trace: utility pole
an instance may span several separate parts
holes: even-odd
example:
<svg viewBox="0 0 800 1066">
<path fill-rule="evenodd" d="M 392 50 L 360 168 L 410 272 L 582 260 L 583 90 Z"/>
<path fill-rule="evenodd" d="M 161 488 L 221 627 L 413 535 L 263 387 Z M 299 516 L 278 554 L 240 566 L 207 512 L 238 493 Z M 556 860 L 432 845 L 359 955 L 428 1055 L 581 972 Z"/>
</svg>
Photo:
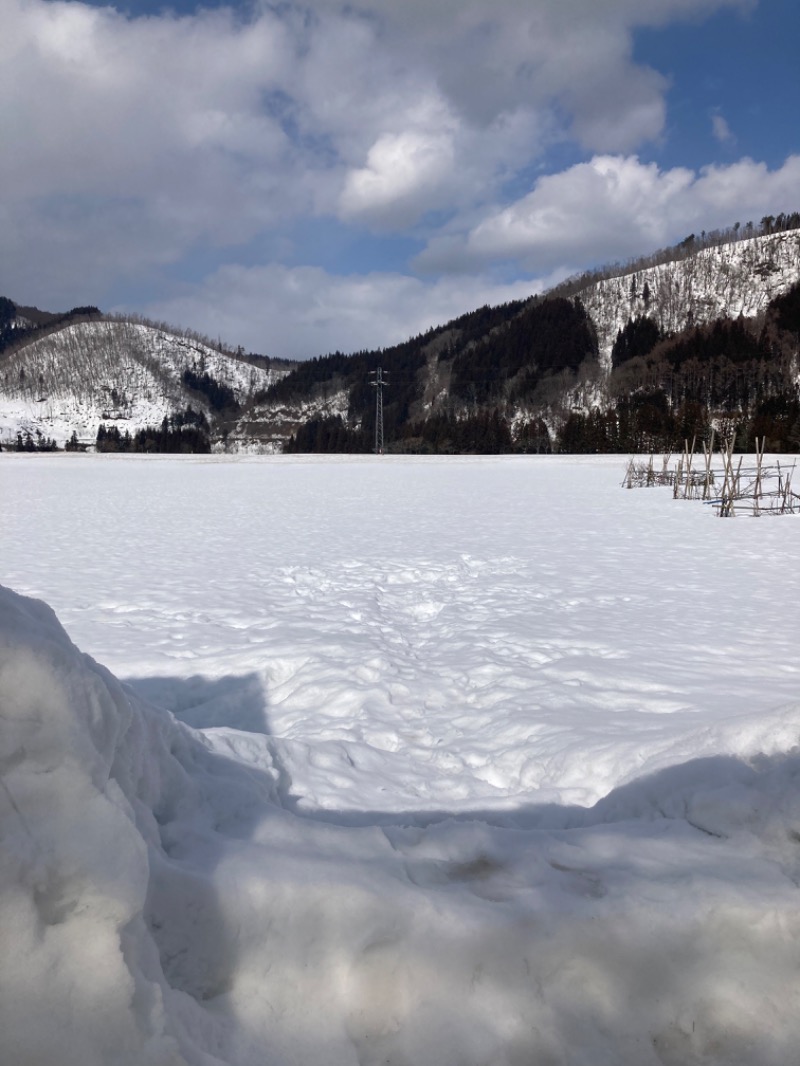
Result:
<svg viewBox="0 0 800 1066">
<path fill-rule="evenodd" d="M 370 377 L 376 377 L 370 383 L 376 390 L 376 407 L 375 454 L 379 455 L 383 454 L 384 446 L 383 409 L 383 387 L 388 384 L 384 377 L 383 369 L 379 367 L 376 371 L 370 372 Z"/>
</svg>

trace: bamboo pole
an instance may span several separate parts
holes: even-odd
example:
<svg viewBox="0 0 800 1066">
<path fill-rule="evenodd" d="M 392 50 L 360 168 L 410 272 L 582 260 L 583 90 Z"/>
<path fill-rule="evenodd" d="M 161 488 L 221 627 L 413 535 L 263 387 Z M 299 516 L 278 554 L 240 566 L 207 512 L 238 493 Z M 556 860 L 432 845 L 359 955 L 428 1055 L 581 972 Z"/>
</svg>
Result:
<svg viewBox="0 0 800 1066">
<path fill-rule="evenodd" d="M 682 479 L 683 465 L 684 459 L 682 455 L 678 460 L 675 477 L 673 484 L 673 499 L 677 499 L 679 495 L 681 479 Z"/>
<path fill-rule="evenodd" d="M 708 500 L 711 493 L 711 486 L 713 479 L 711 468 L 715 432 L 712 427 L 710 440 L 707 446 L 704 441 L 705 463 L 705 479 L 703 493 L 703 500 Z"/>
</svg>

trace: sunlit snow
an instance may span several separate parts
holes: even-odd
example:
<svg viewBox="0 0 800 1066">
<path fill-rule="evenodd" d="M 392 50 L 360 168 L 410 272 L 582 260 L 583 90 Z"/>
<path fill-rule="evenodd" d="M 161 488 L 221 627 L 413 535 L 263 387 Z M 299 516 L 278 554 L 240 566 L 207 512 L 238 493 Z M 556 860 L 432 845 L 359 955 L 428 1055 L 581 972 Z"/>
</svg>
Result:
<svg viewBox="0 0 800 1066">
<path fill-rule="evenodd" d="M 580 299 L 596 326 L 601 360 L 610 369 L 612 350 L 617 334 L 633 318 L 649 314 L 665 335 L 722 318 L 754 318 L 765 311 L 770 301 L 796 283 L 800 274 L 800 232 L 791 230 L 709 247 L 667 262 L 641 266 L 625 274 L 596 281 L 580 292 Z"/>
<path fill-rule="evenodd" d="M 800 1041 L 800 862 L 797 517 L 722 520 L 700 502 L 674 501 L 668 489 L 621 489 L 625 458 L 231 458 L 3 455 L 0 474 L 4 505 L 0 601 L 0 1062 L 47 1066 L 600 1066 L 788 1064 Z"/>
</svg>

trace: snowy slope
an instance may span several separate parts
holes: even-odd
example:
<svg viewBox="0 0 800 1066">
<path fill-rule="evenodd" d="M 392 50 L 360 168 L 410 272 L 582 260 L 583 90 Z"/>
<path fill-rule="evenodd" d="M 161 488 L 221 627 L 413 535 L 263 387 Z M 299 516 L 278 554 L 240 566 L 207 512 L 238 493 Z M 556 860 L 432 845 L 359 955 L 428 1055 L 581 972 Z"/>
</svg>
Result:
<svg viewBox="0 0 800 1066">
<path fill-rule="evenodd" d="M 800 230 L 793 230 L 703 249 L 685 257 L 596 282 L 577 293 L 597 328 L 601 362 L 610 369 L 611 351 L 618 332 L 633 318 L 649 314 L 665 333 L 677 332 L 691 325 L 700 325 L 720 317 L 754 316 L 764 310 L 771 299 L 783 292 L 800 279 Z M 649 300 L 645 300 L 645 286 L 649 291 Z"/>
<path fill-rule="evenodd" d="M 94 321 L 72 324 L 29 345 L 0 364 L 0 444 L 14 440 L 18 432 L 40 434 L 63 445 L 74 430 L 82 442 L 93 443 L 100 421 L 118 418 L 122 432 L 157 424 L 190 403 L 209 410 L 201 396 L 187 393 L 180 378 L 187 367 L 204 370 L 235 393 L 241 404 L 287 372 L 287 368 L 264 370 L 192 339 L 137 322 Z M 554 404 L 560 413 L 554 418 L 550 405 L 511 412 L 512 421 L 543 417 L 553 430 L 565 412 L 605 406 L 604 383 L 611 364 L 611 351 L 618 332 L 633 318 L 647 314 L 668 334 L 721 317 L 756 316 L 765 309 L 770 300 L 800 279 L 800 229 L 731 242 L 601 280 L 578 290 L 569 282 L 569 292 L 581 299 L 597 329 L 602 375 L 573 384 Z M 326 395 L 321 392 L 288 402 L 263 403 L 255 408 L 247 407 L 236 424 L 226 425 L 226 446 L 231 450 L 278 450 L 298 426 L 314 418 L 348 414 L 348 395 L 344 390 Z M 447 403 L 447 389 L 434 348 L 451 335 L 445 331 L 432 343 L 419 340 L 430 349 L 427 369 L 422 376 L 423 412 Z"/>
<path fill-rule="evenodd" d="M 208 409 L 203 397 L 187 391 L 181 377 L 187 367 L 206 373 L 231 389 L 241 403 L 276 379 L 276 374 L 219 352 L 198 341 L 143 324 L 118 320 L 75 323 L 31 343 L 0 364 L 0 444 L 15 439 L 17 432 L 39 432 L 63 445 L 74 430 L 83 442 L 93 443 L 101 421 L 112 419 L 132 434 L 146 425 L 156 425 L 191 402 L 196 409 Z"/>
<path fill-rule="evenodd" d="M 455 1066 L 783 1066 L 795 1060 L 800 1031 L 798 669 L 796 519 L 720 521 L 698 503 L 679 503 L 660 490 L 622 491 L 619 462 L 551 460 L 197 460 L 4 456 L 3 581 L 52 600 L 77 642 L 130 682 L 125 684 L 75 648 L 48 607 L 0 588 L 0 1060 L 33 1066 Z"/>
<path fill-rule="evenodd" d="M 758 316 L 775 296 L 784 292 L 800 278 L 800 229 L 722 243 L 692 252 L 675 248 L 673 259 L 664 263 L 654 256 L 649 266 L 642 266 L 585 284 L 579 280 L 555 288 L 550 295 L 579 297 L 593 321 L 598 335 L 600 369 L 585 364 L 583 377 L 566 385 L 553 378 L 542 391 L 542 398 L 514 409 L 502 406 L 502 414 L 512 423 L 543 419 L 554 437 L 570 410 L 584 412 L 609 406 L 607 386 L 613 345 L 619 331 L 634 318 L 647 314 L 657 321 L 663 333 L 670 334 L 723 317 Z M 462 397 L 453 402 L 449 392 L 449 362 L 440 363 L 438 357 L 450 342 L 459 340 L 465 320 L 458 320 L 431 341 L 419 337 L 420 353 L 428 356 L 426 368 L 420 372 L 419 414 L 454 408 L 464 413 L 472 408 Z M 347 411 L 347 397 L 342 394 L 331 397 L 308 395 L 291 404 L 261 404 L 253 419 L 254 430 L 277 441 L 284 439 L 304 421 Z M 491 351 L 491 331 L 481 337 L 471 335 L 470 343 L 486 340 Z M 522 309 L 521 320 L 531 309 Z"/>
</svg>

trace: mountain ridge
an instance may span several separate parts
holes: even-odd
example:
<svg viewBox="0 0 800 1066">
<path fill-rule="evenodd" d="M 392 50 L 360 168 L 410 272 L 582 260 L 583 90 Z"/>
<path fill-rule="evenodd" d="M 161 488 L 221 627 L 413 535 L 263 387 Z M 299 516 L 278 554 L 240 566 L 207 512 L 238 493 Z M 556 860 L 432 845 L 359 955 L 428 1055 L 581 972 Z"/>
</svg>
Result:
<svg viewBox="0 0 800 1066">
<path fill-rule="evenodd" d="M 619 411 L 656 404 L 669 414 L 649 443 L 676 430 L 667 428 L 690 401 L 706 409 L 694 415 L 694 429 L 702 434 L 717 420 L 752 421 L 759 403 L 781 396 L 786 403 L 797 401 L 797 345 L 770 308 L 800 282 L 800 215 L 766 216 L 758 232 L 751 226 L 686 239 L 674 249 L 584 274 L 531 299 L 477 309 L 391 348 L 324 356 L 297 364 L 231 350 L 192 333 L 141 320 L 100 315 L 96 308 L 82 307 L 61 316 L 35 310 L 39 326 L 9 299 L 0 298 L 0 325 L 7 350 L 0 355 L 0 442 L 5 449 L 36 440 L 93 447 L 101 423 L 124 426 L 126 449 L 146 427 L 167 426 L 186 417 L 205 419 L 209 450 L 371 450 L 375 445 L 376 396 L 369 375 L 381 366 L 388 381 L 383 407 L 386 450 L 595 450 L 575 432 L 580 420 L 595 419 L 594 441 L 613 451 L 643 441 L 619 432 Z M 704 373 L 722 381 L 745 361 L 763 368 L 749 371 L 751 388 L 728 397 L 712 382 L 705 392 L 686 382 L 694 351 L 707 353 Z M 598 437 L 599 418 L 609 422 Z"/>
</svg>

